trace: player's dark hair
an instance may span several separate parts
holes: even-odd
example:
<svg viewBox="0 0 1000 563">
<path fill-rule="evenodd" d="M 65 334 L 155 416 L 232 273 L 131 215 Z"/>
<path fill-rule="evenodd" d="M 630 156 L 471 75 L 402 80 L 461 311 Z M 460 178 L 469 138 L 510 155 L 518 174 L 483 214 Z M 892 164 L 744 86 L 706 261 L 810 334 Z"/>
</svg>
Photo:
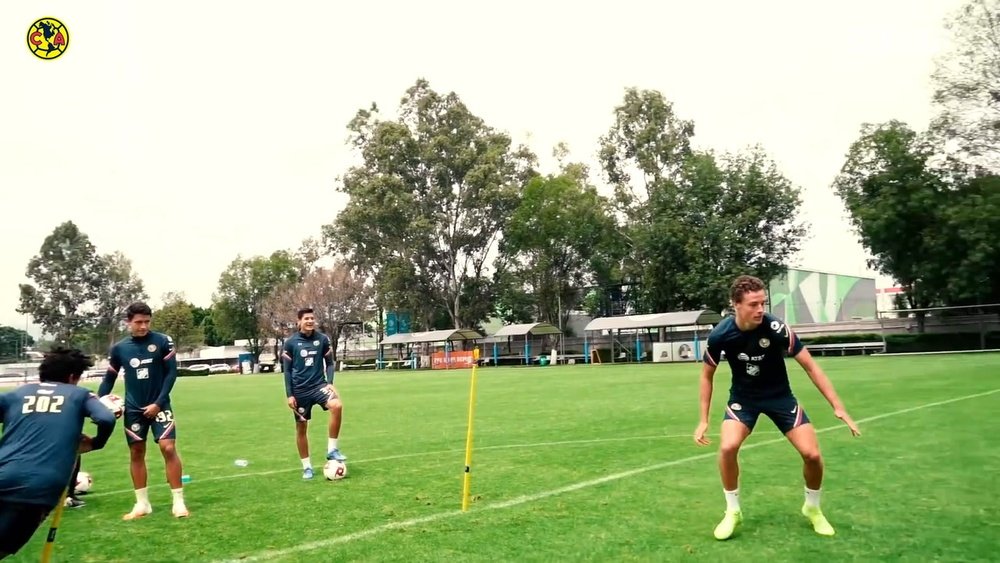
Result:
<svg viewBox="0 0 1000 563">
<path fill-rule="evenodd" d="M 756 277 L 748 275 L 741 275 L 735 279 L 731 286 L 730 297 L 733 303 L 740 303 L 746 293 L 754 292 L 764 290 L 766 287 L 762 280 Z"/>
<path fill-rule="evenodd" d="M 133 317 L 137 315 L 143 315 L 152 316 L 152 310 L 145 302 L 135 302 L 128 306 L 126 310 L 126 316 L 127 320 L 132 320 Z"/>
<path fill-rule="evenodd" d="M 302 319 L 304 315 L 310 313 L 314 313 L 314 309 L 309 307 L 305 307 L 307 308 L 302 308 L 297 311 L 297 317 L 300 321 Z"/>
<path fill-rule="evenodd" d="M 81 376 L 88 369 L 94 365 L 93 360 L 79 350 L 74 348 L 57 347 L 45 354 L 39 368 L 39 381 L 47 382 L 69 383 L 71 376 Z"/>
</svg>

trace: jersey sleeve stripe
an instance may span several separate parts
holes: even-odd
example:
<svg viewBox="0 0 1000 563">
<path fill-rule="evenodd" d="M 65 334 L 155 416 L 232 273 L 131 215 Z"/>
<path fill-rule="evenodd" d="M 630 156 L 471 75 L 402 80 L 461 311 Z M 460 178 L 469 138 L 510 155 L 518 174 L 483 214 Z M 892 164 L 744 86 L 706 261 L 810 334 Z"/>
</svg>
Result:
<svg viewBox="0 0 1000 563">
<path fill-rule="evenodd" d="M 714 367 L 717 367 L 717 363 L 711 355 L 709 351 L 707 350 L 706 350 L 703 356 L 703 361 L 704 361 Z"/>
<path fill-rule="evenodd" d="M 175 356 L 176 352 L 176 350 L 171 350 L 169 353 L 164 356 L 164 360 L 168 360 Z"/>
</svg>

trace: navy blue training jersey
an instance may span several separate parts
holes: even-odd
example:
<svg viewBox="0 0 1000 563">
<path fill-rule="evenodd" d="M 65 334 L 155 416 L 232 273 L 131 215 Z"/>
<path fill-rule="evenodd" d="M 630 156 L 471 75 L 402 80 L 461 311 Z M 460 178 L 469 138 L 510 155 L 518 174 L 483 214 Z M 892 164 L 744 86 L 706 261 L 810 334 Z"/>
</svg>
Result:
<svg viewBox="0 0 1000 563">
<path fill-rule="evenodd" d="M 84 388 L 69 384 L 45 382 L 25 385 L 0 396 L 0 419 L 3 423 L 3 434 L 0 438 L 0 500 L 54 507 L 68 484 L 74 469 L 85 417 L 90 417 L 99 427 L 93 442 L 93 449 L 101 449 L 112 433 L 116 420 L 112 412 L 99 401 L 96 395 Z"/>
<path fill-rule="evenodd" d="M 324 334 L 315 330 L 310 336 L 297 331 L 285 341 L 282 353 L 282 363 L 284 369 L 286 396 L 291 397 L 297 392 L 313 389 L 333 382 L 334 376 L 334 367 L 332 361 L 333 354 L 330 339 Z"/>
<path fill-rule="evenodd" d="M 733 316 L 724 318 L 710 333 L 703 361 L 716 367 L 721 361 L 723 352 L 732 372 L 731 396 L 743 399 L 768 398 L 792 394 L 785 362 L 786 355 L 793 357 L 803 349 L 802 343 L 784 321 L 765 312 L 762 322 L 757 328 L 745 332 L 739 329 Z"/>
<path fill-rule="evenodd" d="M 177 368 L 174 345 L 170 337 L 161 333 L 151 331 L 142 337 L 127 337 L 112 346 L 109 355 L 109 367 L 99 388 L 98 395 L 103 396 L 111 393 L 120 370 L 124 370 L 125 390 L 125 407 L 127 411 L 141 411 L 144 407 L 156 403 L 162 411 L 170 408 L 170 394 L 177 377 Z"/>
</svg>

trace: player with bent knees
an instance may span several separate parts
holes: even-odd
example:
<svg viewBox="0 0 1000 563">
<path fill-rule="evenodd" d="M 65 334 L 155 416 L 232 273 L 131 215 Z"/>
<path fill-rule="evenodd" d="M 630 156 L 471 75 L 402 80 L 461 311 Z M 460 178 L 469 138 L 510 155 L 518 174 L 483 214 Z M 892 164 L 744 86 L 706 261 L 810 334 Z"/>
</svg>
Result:
<svg viewBox="0 0 1000 563">
<path fill-rule="evenodd" d="M 792 330 L 782 320 L 764 312 L 766 298 L 765 287 L 760 279 L 750 276 L 740 276 L 732 283 L 730 296 L 736 314 L 722 320 L 710 334 L 703 360 L 700 388 L 700 421 L 693 438 L 698 445 L 708 445 L 707 432 L 714 374 L 724 352 L 732 373 L 730 393 L 724 413 L 720 438 L 719 465 L 727 506 L 723 519 L 713 531 L 718 540 L 729 539 L 743 519 L 739 499 L 739 478 L 738 451 L 754 428 L 761 413 L 769 417 L 800 454 L 804 462 L 805 502 L 800 512 L 810 520 L 816 534 L 834 536 L 834 529 L 820 510 L 820 491 L 823 474 L 823 463 L 815 430 L 791 390 L 784 356 L 794 357 L 833 408 L 834 414 L 846 424 L 854 436 L 861 435 L 857 427 L 845 410 L 830 381 Z"/>
<path fill-rule="evenodd" d="M 0 396 L 0 420 L 3 424 L 3 434 L 0 438 L 0 559 L 18 552 L 28 541 L 59 501 L 70 480 L 79 454 L 103 448 L 113 431 L 116 419 L 112 411 L 98 400 L 97 396 L 76 384 L 93 362 L 77 349 L 57 348 L 45 355 L 39 367 L 39 383 L 28 384 Z M 95 437 L 82 436 L 84 421 L 88 416 L 99 426 Z"/>
<path fill-rule="evenodd" d="M 138 519 L 153 512 L 147 488 L 146 446 L 150 431 L 164 459 L 166 475 L 173 497 L 172 514 L 180 519 L 189 515 L 184 499 L 182 481 L 182 463 L 176 448 L 176 427 L 170 397 L 177 375 L 174 344 L 169 336 L 149 330 L 153 311 L 145 303 L 137 302 L 129 306 L 126 311 L 127 325 L 130 335 L 112 346 L 109 356 L 110 365 L 99 388 L 99 395 L 103 397 L 112 391 L 119 371 L 123 369 L 125 384 L 125 400 L 124 429 L 130 452 L 130 470 L 135 492 L 136 502 L 132 510 L 123 516 L 124 521 Z"/>
<path fill-rule="evenodd" d="M 331 414 L 328 430 L 328 460 L 345 461 L 346 457 L 339 451 L 338 442 L 342 418 L 342 403 L 333 384 L 334 376 L 333 352 L 329 338 L 324 334 L 316 330 L 316 319 L 312 308 L 302 308 L 297 313 L 299 330 L 287 339 L 283 348 L 282 357 L 287 403 L 294 414 L 296 425 L 296 444 L 303 468 L 303 479 L 312 479 L 314 475 L 309 455 L 308 432 L 308 422 L 311 418 L 312 407 L 317 405 Z"/>
</svg>

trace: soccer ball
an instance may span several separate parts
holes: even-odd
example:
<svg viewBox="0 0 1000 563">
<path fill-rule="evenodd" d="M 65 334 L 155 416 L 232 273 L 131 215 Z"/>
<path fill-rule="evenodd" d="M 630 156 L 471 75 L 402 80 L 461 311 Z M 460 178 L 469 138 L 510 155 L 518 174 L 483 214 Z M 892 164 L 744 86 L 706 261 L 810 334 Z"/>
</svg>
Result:
<svg viewBox="0 0 1000 563">
<path fill-rule="evenodd" d="M 92 476 L 88 472 L 80 471 L 77 476 L 77 481 L 75 485 L 75 493 L 85 493 L 89 492 L 93 484 Z"/>
<path fill-rule="evenodd" d="M 124 401 L 116 395 L 110 394 L 104 396 L 99 399 L 101 403 L 105 406 L 114 414 L 115 418 L 120 418 L 124 411 Z"/>
<path fill-rule="evenodd" d="M 347 468 L 346 464 L 340 461 L 332 460 L 328 460 L 324 466 L 324 475 L 327 480 L 333 481 L 342 479 L 347 476 Z"/>
</svg>

